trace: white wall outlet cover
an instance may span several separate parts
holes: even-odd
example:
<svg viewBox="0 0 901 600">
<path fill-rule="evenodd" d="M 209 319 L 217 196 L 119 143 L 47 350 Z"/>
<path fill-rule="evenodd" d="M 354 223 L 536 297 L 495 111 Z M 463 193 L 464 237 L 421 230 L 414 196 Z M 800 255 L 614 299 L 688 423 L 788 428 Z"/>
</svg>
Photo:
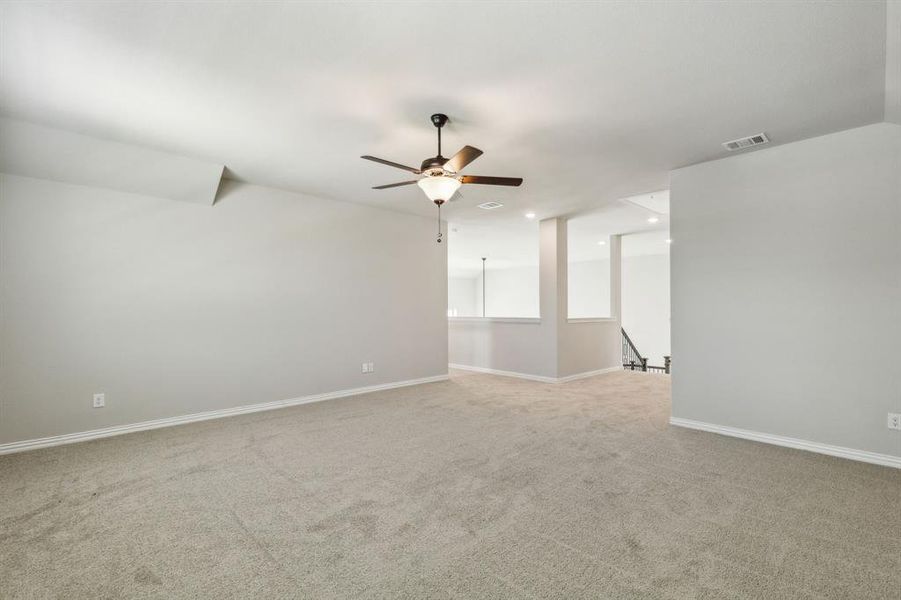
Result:
<svg viewBox="0 0 901 600">
<path fill-rule="evenodd" d="M 374 362 L 369 362 L 368 365 L 368 369 L 370 373 L 374 372 L 375 371 Z"/>
<path fill-rule="evenodd" d="M 364 374 L 369 372 L 368 365 L 369 364 L 365 362 L 363 363 L 362 364 L 362 371 L 360 372 L 364 373 Z"/>
<path fill-rule="evenodd" d="M 888 420 L 887 425 L 889 429 L 901 430 L 901 413 L 888 413 Z"/>
<path fill-rule="evenodd" d="M 105 407 L 105 393 L 95 393 L 93 396 L 93 407 L 96 408 Z"/>
</svg>

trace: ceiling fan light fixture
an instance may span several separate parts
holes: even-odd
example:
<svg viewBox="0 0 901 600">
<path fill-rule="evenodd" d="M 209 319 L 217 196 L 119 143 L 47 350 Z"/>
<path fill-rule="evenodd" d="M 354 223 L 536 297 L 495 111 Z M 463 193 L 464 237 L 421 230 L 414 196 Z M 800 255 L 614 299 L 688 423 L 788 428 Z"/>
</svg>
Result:
<svg viewBox="0 0 901 600">
<path fill-rule="evenodd" d="M 448 201 L 461 186 L 461 182 L 458 179 L 441 175 L 428 176 L 418 180 L 417 184 L 424 192 L 429 199 L 433 201 L 439 200 L 444 201 Z"/>
<path fill-rule="evenodd" d="M 463 184 L 469 184 L 517 187 L 523 183 L 522 178 L 469 175 L 456 175 L 464 168 L 484 153 L 480 149 L 466 145 L 450 158 L 444 158 L 441 153 L 441 128 L 448 122 L 448 117 L 440 112 L 431 116 L 432 123 L 437 128 L 438 146 L 437 155 L 423 160 L 419 169 L 369 155 L 362 155 L 363 159 L 411 172 L 417 175 L 424 175 L 420 179 L 416 179 L 372 187 L 379 190 L 417 184 L 438 209 L 438 229 L 437 242 L 441 243 L 443 235 L 441 231 L 441 207 L 445 202 L 449 202 Z M 486 209 L 501 207 L 502 203 L 490 202 L 478 206 Z M 526 218 L 535 218 L 534 213 L 529 213 Z"/>
</svg>

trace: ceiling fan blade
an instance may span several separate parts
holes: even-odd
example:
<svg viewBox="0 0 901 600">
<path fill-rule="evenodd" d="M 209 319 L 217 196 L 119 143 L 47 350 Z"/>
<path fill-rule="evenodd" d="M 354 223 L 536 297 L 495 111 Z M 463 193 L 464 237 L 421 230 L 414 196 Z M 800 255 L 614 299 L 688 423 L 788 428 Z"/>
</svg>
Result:
<svg viewBox="0 0 901 600">
<path fill-rule="evenodd" d="M 457 173 L 484 153 L 482 151 L 474 147 L 466 145 L 460 150 L 442 166 L 445 170 Z"/>
<path fill-rule="evenodd" d="M 388 184 L 379 186 L 375 186 L 371 189 L 384 189 L 397 187 L 409 185 L 417 183 L 418 180 L 412 180 L 403 182 Z"/>
<path fill-rule="evenodd" d="M 461 183 L 466 184 L 501 185 L 502 186 L 519 186 L 523 182 L 522 178 L 483 176 L 465 175 L 461 177 Z"/>
<path fill-rule="evenodd" d="M 390 166 L 401 169 L 411 172 L 415 174 L 420 174 L 421 170 L 390 161 L 367 155 L 361 156 L 361 157 L 361 158 L 375 162 Z"/>
</svg>

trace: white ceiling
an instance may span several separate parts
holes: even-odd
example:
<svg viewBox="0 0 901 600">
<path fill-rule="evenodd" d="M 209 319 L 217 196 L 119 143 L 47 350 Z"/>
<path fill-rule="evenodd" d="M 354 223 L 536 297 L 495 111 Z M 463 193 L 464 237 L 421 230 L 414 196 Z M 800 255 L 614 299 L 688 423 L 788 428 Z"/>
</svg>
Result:
<svg viewBox="0 0 901 600">
<path fill-rule="evenodd" d="M 0 112 L 7 116 L 224 164 L 233 178 L 327 197 L 431 215 L 434 209 L 416 186 L 375 192 L 369 186 L 408 179 L 406 172 L 360 160 L 365 153 L 412 165 L 435 152 L 435 133 L 427 118 L 433 112 L 448 112 L 452 120 L 445 132 L 445 156 L 467 143 L 486 151 L 465 173 L 525 177 L 521 189 L 465 186 L 463 199 L 448 207 L 447 216 L 458 224 L 507 222 L 516 227 L 523 212 L 534 209 L 539 218 L 595 208 L 622 197 L 668 187 L 667 174 L 672 168 L 725 155 L 720 142 L 764 130 L 776 144 L 882 120 L 884 111 L 886 4 L 854 0 L 845 2 L 515 3 L 479 2 L 427 4 L 409 3 L 4 2 L 0 19 Z M 473 207 L 488 200 L 502 201 L 505 207 L 489 214 Z"/>
<path fill-rule="evenodd" d="M 622 252 L 624 256 L 630 256 L 668 253 L 669 247 L 665 241 L 669 236 L 669 192 L 665 190 L 638 197 L 633 197 L 610 203 L 589 213 L 578 215 L 567 220 L 568 258 L 570 263 L 609 258 L 609 244 L 601 245 L 597 242 L 607 241 L 610 235 L 620 234 L 624 235 Z M 642 203 L 653 204 L 656 210 L 644 208 Z M 648 222 L 648 218 L 657 218 L 655 223 Z"/>
<path fill-rule="evenodd" d="M 669 254 L 669 191 L 663 190 L 639 196 L 626 198 L 606 204 L 590 212 L 579 214 L 567 219 L 568 261 L 575 262 L 609 259 L 609 235 L 623 234 L 623 256 Z M 539 242 L 537 221 L 520 217 L 504 221 L 484 221 L 472 220 L 460 223 L 450 223 L 448 235 L 448 268 L 450 277 L 467 277 L 477 275 L 481 270 L 481 257 L 487 257 L 489 268 L 537 267 Z M 658 220 L 654 223 L 647 221 L 653 217 Z"/>
</svg>

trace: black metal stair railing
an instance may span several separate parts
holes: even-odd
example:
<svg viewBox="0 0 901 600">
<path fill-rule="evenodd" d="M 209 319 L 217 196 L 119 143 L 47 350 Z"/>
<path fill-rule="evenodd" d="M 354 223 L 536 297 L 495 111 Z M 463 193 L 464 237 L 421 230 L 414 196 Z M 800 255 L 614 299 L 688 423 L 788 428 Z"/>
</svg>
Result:
<svg viewBox="0 0 901 600">
<path fill-rule="evenodd" d="M 622 335 L 622 360 L 624 369 L 635 371 L 636 370 L 644 372 L 654 372 L 670 374 L 671 366 L 671 356 L 664 356 L 664 366 L 660 366 L 648 365 L 648 359 L 641 356 L 636 347 L 624 329 L 621 329 Z"/>
</svg>

